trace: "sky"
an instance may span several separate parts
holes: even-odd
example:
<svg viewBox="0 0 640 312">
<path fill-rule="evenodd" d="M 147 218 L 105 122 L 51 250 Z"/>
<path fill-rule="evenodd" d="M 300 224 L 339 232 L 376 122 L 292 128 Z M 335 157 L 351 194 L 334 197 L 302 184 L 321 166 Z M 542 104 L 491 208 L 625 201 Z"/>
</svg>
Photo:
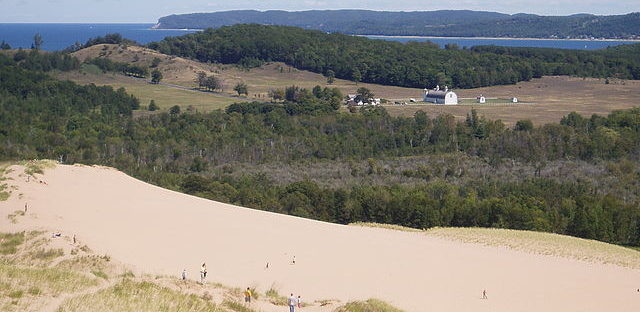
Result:
<svg viewBox="0 0 640 312">
<path fill-rule="evenodd" d="M 269 10 L 274 9 L 291 10 L 334 9 L 362 9 L 396 11 L 427 11 L 445 9 L 463 9 L 489 11 L 505 13 L 530 13 L 544 15 L 568 15 L 578 13 L 589 13 L 603 15 L 623 14 L 640 11 L 640 0 L 614 0 L 610 1 L 594 0 L 470 0 L 444 1 L 420 0 L 252 0 L 234 0 L 230 1 L 212 0 L 0 0 L 0 23 L 63 23 L 155 23 L 160 17 L 173 14 L 222 11 L 241 9 Z"/>
</svg>

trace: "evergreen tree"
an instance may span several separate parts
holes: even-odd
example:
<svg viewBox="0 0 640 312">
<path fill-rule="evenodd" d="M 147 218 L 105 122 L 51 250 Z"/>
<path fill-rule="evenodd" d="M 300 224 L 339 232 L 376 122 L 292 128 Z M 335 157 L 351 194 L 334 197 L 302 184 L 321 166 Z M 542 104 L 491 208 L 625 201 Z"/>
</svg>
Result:
<svg viewBox="0 0 640 312">
<path fill-rule="evenodd" d="M 332 70 L 328 70 L 326 74 L 327 79 L 327 83 L 329 84 L 333 84 L 335 80 L 335 72 Z"/>
<path fill-rule="evenodd" d="M 157 111 L 159 108 L 156 103 L 155 100 L 151 100 L 149 105 L 148 108 L 149 111 Z"/>
<path fill-rule="evenodd" d="M 42 36 L 38 33 L 36 33 L 33 38 L 33 40 L 32 49 L 39 50 L 40 50 L 44 42 Z"/>
</svg>

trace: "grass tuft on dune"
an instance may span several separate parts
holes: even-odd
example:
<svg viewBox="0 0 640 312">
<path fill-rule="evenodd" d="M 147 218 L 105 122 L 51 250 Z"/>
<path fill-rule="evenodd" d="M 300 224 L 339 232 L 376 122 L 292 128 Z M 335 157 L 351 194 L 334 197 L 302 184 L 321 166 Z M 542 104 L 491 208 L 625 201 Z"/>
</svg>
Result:
<svg viewBox="0 0 640 312">
<path fill-rule="evenodd" d="M 125 279 L 117 284 L 101 291 L 91 294 L 74 297 L 64 302 L 56 312 L 121 311 L 142 312 L 175 311 L 208 312 L 224 311 L 213 303 L 195 295 L 191 294 L 183 294 L 173 290 L 148 282 L 139 282 L 127 279 Z"/>
<path fill-rule="evenodd" d="M 17 253 L 17 248 L 24 243 L 25 239 L 25 235 L 23 231 L 19 233 L 0 233 L 0 255 L 8 255 Z"/>
<path fill-rule="evenodd" d="M 11 192 L 8 189 L 8 185 L 3 182 L 9 179 L 5 176 L 8 172 L 9 174 L 8 164 L 0 164 L 0 201 L 6 201 L 9 197 Z"/>
<path fill-rule="evenodd" d="M 336 312 L 403 312 L 403 310 L 398 309 L 394 307 L 383 301 L 376 299 L 370 299 L 365 301 L 357 301 L 351 302 L 337 309 Z"/>
</svg>

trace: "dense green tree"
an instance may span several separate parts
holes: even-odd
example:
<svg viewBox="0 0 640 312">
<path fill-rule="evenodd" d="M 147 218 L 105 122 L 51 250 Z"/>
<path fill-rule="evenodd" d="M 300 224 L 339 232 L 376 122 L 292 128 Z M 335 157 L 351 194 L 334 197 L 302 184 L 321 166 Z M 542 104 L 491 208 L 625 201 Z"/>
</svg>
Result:
<svg viewBox="0 0 640 312">
<path fill-rule="evenodd" d="M 358 68 L 354 68 L 351 73 L 351 81 L 352 79 L 355 83 L 356 81 L 356 86 L 361 80 L 362 82 L 362 74 Z"/>
<path fill-rule="evenodd" d="M 173 116 L 179 115 L 181 113 L 181 109 L 180 106 L 177 105 L 173 105 L 169 110 L 169 114 Z"/>
<path fill-rule="evenodd" d="M 532 121 L 527 119 L 528 120 L 520 120 L 516 122 L 514 129 L 517 131 L 530 131 L 534 129 Z"/>
<path fill-rule="evenodd" d="M 357 102 L 361 101 L 367 103 L 371 99 L 375 97 L 375 94 L 369 89 L 365 87 L 361 87 L 357 89 L 355 101 Z"/>
<path fill-rule="evenodd" d="M 160 83 L 163 78 L 163 73 L 156 69 L 151 72 L 151 81 L 153 84 L 157 84 Z"/>
<path fill-rule="evenodd" d="M 327 70 L 327 71 L 325 75 L 327 79 L 327 83 L 329 84 L 333 84 L 335 81 L 335 73 L 332 69 Z"/>
<path fill-rule="evenodd" d="M 246 95 L 248 95 L 248 88 L 247 84 L 243 82 L 240 82 L 234 86 L 234 91 L 236 91 L 239 96 L 243 94 Z"/>
<path fill-rule="evenodd" d="M 156 104 L 155 100 L 151 100 L 149 105 L 148 108 L 149 111 L 155 111 L 159 110 L 159 106 Z"/>
</svg>

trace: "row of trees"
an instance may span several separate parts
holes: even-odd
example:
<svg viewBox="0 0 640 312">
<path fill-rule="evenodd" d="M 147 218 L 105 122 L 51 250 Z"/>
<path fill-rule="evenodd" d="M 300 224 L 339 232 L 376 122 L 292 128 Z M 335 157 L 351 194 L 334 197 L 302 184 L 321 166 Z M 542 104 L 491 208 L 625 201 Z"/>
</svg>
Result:
<svg viewBox="0 0 640 312">
<path fill-rule="evenodd" d="M 66 54 L 58 52 L 48 53 L 41 53 L 37 50 L 26 51 L 24 50 L 18 50 L 13 55 L 13 61 L 17 63 L 19 67 L 25 69 L 33 71 L 50 72 L 48 71 L 56 70 L 65 71 L 76 70 L 80 68 L 80 61 L 76 58 Z"/>
<path fill-rule="evenodd" d="M 214 91 L 219 89 L 222 90 L 224 86 L 223 85 L 222 81 L 214 75 L 208 75 L 204 72 L 198 72 L 196 76 L 195 82 L 197 83 L 198 87 L 198 89 L 203 90 L 210 91 Z"/>
<path fill-rule="evenodd" d="M 521 48 L 522 53 L 503 53 L 490 47 L 465 50 L 452 48 L 440 49 L 437 45 L 427 42 L 411 42 L 407 44 L 339 34 L 331 34 L 291 27 L 256 25 L 237 25 L 176 37 L 170 37 L 158 42 L 152 43 L 148 46 L 162 53 L 192 58 L 204 62 L 230 63 L 239 64 L 248 58 L 264 61 L 281 61 L 297 68 L 324 74 L 331 81 L 334 77 L 366 82 L 420 88 L 447 85 L 458 88 L 468 88 L 515 83 L 544 75 L 567 74 L 597 77 L 615 77 L 633 79 L 640 66 L 640 44 L 600 51 L 583 51 L 552 49 Z M 557 54 L 557 58 L 532 57 L 526 53 L 538 55 L 546 51 Z"/>
<path fill-rule="evenodd" d="M 104 72 L 116 72 L 124 74 L 130 76 L 141 78 L 145 78 L 149 76 L 149 69 L 144 66 L 131 64 L 123 62 L 113 61 L 106 58 L 102 58 L 98 57 L 85 60 L 85 63 L 94 65 L 101 69 Z"/>
<path fill-rule="evenodd" d="M 254 208 L 344 224 L 360 221 L 402 225 L 417 228 L 428 228 L 438 226 L 491 227 L 552 232 L 629 245 L 640 245 L 640 209 L 636 203 L 626 203 L 610 195 L 597 194 L 593 186 L 582 183 L 558 182 L 548 179 L 539 179 L 516 182 L 501 182 L 498 176 L 492 176 L 482 183 L 475 182 L 460 186 L 438 180 L 417 185 L 362 185 L 340 188 L 326 188 L 308 180 L 281 185 L 259 174 L 235 178 L 224 175 L 213 178 L 207 178 L 200 175 L 182 176 L 179 186 L 181 191 L 198 196 Z"/>
</svg>

